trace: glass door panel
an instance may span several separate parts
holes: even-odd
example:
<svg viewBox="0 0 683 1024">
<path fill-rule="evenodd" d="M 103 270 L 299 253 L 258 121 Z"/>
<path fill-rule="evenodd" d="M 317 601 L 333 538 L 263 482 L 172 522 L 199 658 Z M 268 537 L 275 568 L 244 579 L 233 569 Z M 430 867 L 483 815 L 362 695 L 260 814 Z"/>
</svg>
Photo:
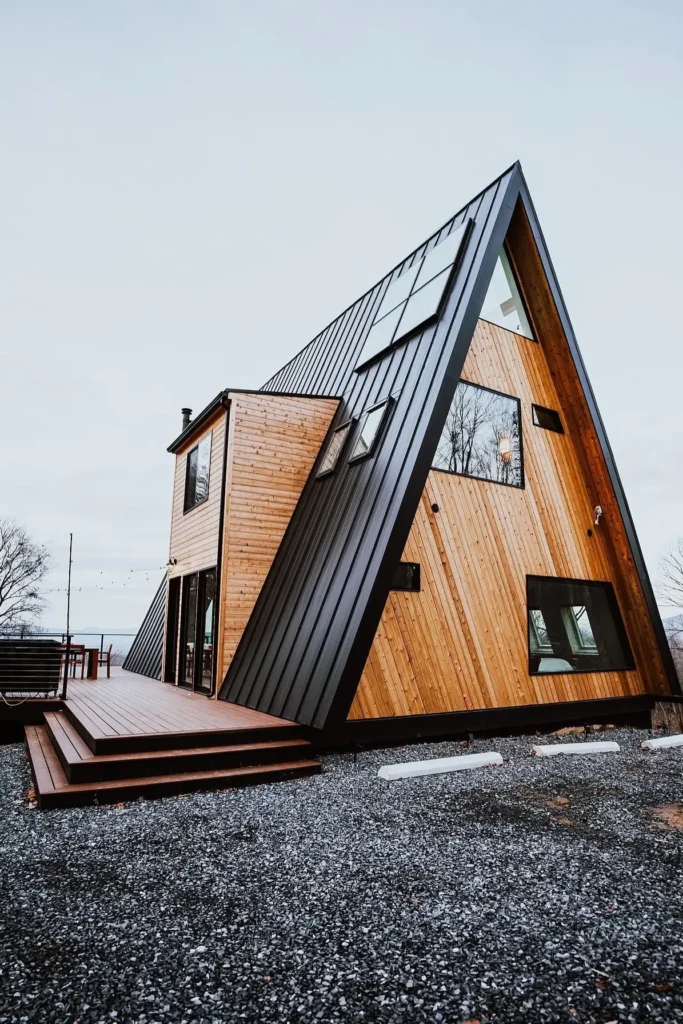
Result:
<svg viewBox="0 0 683 1024">
<path fill-rule="evenodd" d="M 179 615 L 180 603 L 180 590 L 181 580 L 178 576 L 170 579 L 168 585 L 165 655 L 164 660 L 164 682 L 175 683 L 176 677 Z"/>
<path fill-rule="evenodd" d="M 205 570 L 200 575 L 200 599 L 199 634 L 197 638 L 197 650 L 201 652 L 201 662 L 197 666 L 196 686 L 203 691 L 210 692 L 212 688 L 215 616 L 216 576 L 216 569 Z"/>
<path fill-rule="evenodd" d="M 183 578 L 182 625 L 180 650 L 179 685 L 194 687 L 195 659 L 197 624 L 198 575 L 194 574 Z"/>
</svg>

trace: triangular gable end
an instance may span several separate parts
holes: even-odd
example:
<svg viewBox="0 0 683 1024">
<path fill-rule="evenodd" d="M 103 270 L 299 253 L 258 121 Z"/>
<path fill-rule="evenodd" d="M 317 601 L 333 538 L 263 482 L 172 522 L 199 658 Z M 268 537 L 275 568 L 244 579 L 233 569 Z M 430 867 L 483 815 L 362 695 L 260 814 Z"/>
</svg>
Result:
<svg viewBox="0 0 683 1024">
<path fill-rule="evenodd" d="M 328 731 L 340 728 L 347 716 L 388 595 L 395 567 L 401 557 L 470 345 L 506 236 L 510 257 L 526 282 L 525 299 L 533 308 L 533 321 L 566 338 L 619 513 L 625 524 L 634 568 L 656 630 L 658 619 L 652 592 L 607 442 L 518 163 L 464 209 L 446 228 L 352 307 L 266 386 L 271 390 L 282 388 L 346 394 L 334 427 L 357 420 L 372 404 L 391 397 L 392 409 L 376 456 L 357 465 L 345 461 L 331 479 L 317 479 L 315 469 L 305 488 L 221 690 L 220 697 Z M 388 288 L 403 271 L 469 219 L 473 223 L 453 283 L 437 321 L 357 373 L 358 360 Z M 540 270 L 549 284 L 551 303 L 534 292 L 533 275 Z M 676 674 L 666 660 L 668 651 L 661 631 L 656 638 L 671 687 Z"/>
</svg>

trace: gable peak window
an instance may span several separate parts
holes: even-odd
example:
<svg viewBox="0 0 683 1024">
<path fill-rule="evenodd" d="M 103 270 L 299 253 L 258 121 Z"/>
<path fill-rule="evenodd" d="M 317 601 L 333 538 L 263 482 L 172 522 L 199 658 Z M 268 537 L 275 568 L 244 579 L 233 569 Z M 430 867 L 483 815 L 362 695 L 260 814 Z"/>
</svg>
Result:
<svg viewBox="0 0 683 1024">
<path fill-rule="evenodd" d="M 209 432 L 197 445 L 188 452 L 186 459 L 186 470 L 184 504 L 184 513 L 188 511 L 207 500 L 209 491 L 209 478 L 212 440 L 212 432 Z"/>
<path fill-rule="evenodd" d="M 503 247 L 498 257 L 480 315 L 480 318 L 533 340 L 535 340 L 511 264 Z"/>
<path fill-rule="evenodd" d="M 451 404 L 432 463 L 433 469 L 517 487 L 524 487 L 520 413 L 519 399 L 460 380 Z"/>
<path fill-rule="evenodd" d="M 441 312 L 461 254 L 472 220 L 467 219 L 391 281 L 378 308 L 360 356 L 356 370 L 363 369 L 379 355 L 436 321 Z"/>
</svg>

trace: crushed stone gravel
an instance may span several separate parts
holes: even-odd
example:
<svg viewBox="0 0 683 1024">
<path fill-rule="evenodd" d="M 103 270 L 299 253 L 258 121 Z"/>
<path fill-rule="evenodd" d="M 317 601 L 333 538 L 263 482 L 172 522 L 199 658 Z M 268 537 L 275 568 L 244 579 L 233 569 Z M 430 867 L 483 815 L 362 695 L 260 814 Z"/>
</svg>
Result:
<svg viewBox="0 0 683 1024">
<path fill-rule="evenodd" d="M 618 755 L 540 759 L 531 756 L 531 743 L 558 741 L 528 737 L 423 744 L 325 756 L 323 775 L 301 781 L 110 807 L 40 812 L 25 800 L 31 781 L 23 745 L 0 746 L 0 1022 L 120 1022 L 347 1022 L 371 1024 L 438 1022 L 668 1022 L 683 1020 L 682 785 L 683 749 L 642 752 L 643 730 L 619 729 L 608 734 L 622 745 Z M 389 782 L 376 778 L 382 764 L 498 749 L 506 760 L 502 767 Z"/>
</svg>

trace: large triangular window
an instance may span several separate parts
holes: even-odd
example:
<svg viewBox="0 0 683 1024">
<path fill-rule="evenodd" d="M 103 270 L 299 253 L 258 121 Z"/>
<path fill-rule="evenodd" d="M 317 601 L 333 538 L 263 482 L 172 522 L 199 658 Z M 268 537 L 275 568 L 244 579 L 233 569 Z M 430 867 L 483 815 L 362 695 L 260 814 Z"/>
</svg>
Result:
<svg viewBox="0 0 683 1024">
<path fill-rule="evenodd" d="M 480 318 L 533 340 L 534 337 L 510 262 L 503 248 L 498 257 L 486 297 L 481 311 Z"/>
</svg>

